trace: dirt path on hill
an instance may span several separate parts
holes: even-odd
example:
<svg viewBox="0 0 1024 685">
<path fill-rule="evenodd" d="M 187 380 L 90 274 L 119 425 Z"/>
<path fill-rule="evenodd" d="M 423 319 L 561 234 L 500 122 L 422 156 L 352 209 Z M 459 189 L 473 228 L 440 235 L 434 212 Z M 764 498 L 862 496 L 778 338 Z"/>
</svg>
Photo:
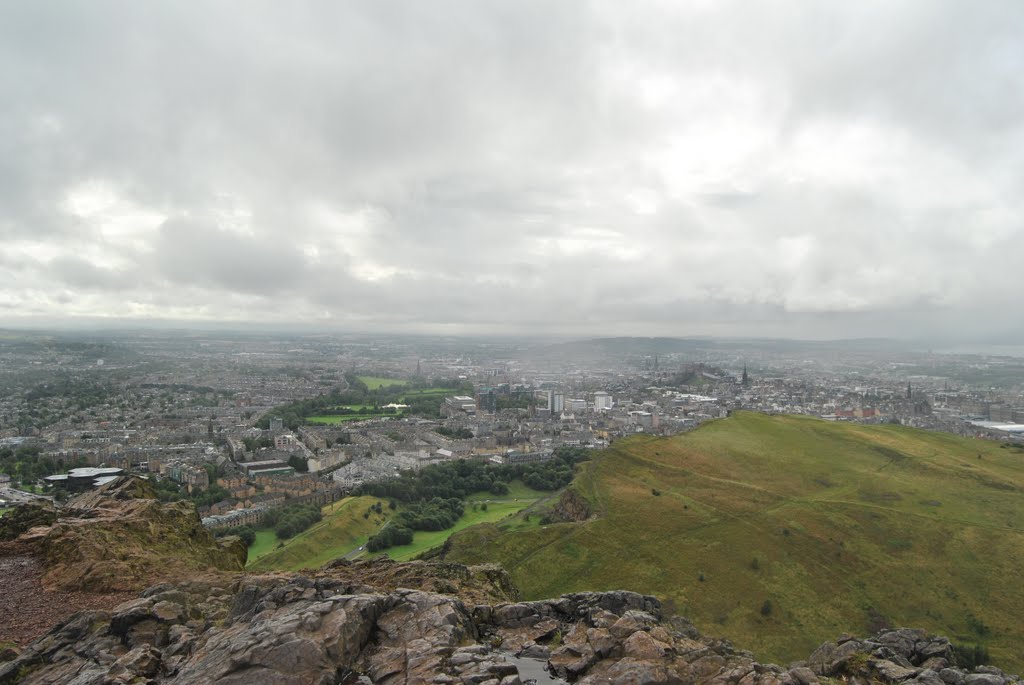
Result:
<svg viewBox="0 0 1024 685">
<path fill-rule="evenodd" d="M 65 620 L 78 611 L 93 609 L 103 609 L 108 610 L 121 603 L 138 596 L 134 593 L 121 593 L 105 594 L 78 592 L 53 592 L 44 590 L 41 583 L 42 570 L 39 561 L 33 557 L 22 555 L 0 556 L 0 644 L 13 643 L 23 647 L 44 634 L 55 625 Z"/>
</svg>

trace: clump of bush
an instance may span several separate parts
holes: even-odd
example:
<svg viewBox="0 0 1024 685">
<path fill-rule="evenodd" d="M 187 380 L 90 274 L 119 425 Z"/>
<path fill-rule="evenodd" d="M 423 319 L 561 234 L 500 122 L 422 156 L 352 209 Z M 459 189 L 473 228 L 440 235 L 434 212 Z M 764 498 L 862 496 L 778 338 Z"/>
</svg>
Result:
<svg viewBox="0 0 1024 685">
<path fill-rule="evenodd" d="M 396 514 L 391 521 L 378 533 L 370 537 L 367 543 L 368 550 L 373 552 L 412 542 L 413 530 L 432 531 L 446 530 L 454 525 L 464 512 L 464 502 L 456 498 L 442 498 L 436 497 L 427 502 L 413 504 Z M 480 506 L 486 510 L 486 502 Z"/>
<path fill-rule="evenodd" d="M 968 671 L 972 671 L 978 666 L 985 665 L 990 663 L 990 656 L 986 647 L 978 644 L 970 645 L 964 645 L 952 643 L 954 661 L 958 667 Z"/>
<path fill-rule="evenodd" d="M 267 512 L 264 518 L 264 524 L 274 528 L 277 537 L 283 540 L 290 538 L 304 531 L 322 519 L 321 508 L 313 504 L 301 504 L 278 509 L 272 509 Z"/>
</svg>

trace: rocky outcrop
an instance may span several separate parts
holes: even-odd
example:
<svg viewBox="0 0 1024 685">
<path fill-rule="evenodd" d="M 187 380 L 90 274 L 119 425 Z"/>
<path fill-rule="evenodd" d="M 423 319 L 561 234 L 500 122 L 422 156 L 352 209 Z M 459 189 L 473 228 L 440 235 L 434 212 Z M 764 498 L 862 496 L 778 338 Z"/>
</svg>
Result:
<svg viewBox="0 0 1024 685">
<path fill-rule="evenodd" d="M 0 541 L 12 541 L 34 527 L 51 525 L 58 519 L 58 512 L 55 506 L 47 500 L 41 500 L 16 507 L 12 511 L 0 518 Z"/>
<path fill-rule="evenodd" d="M 0 668 L 0 683 L 102 685 L 123 683 L 262 684 L 419 683 L 493 685 L 520 685 L 532 679 L 542 683 L 685 683 L 695 685 L 814 685 L 836 675 L 857 682 L 920 683 L 924 685 L 1007 685 L 1018 680 L 990 667 L 967 673 L 952 666 L 949 641 L 914 631 L 889 631 L 865 640 L 845 638 L 821 646 L 807 661 L 788 668 L 757 662 L 750 653 L 734 650 L 727 641 L 703 637 L 684 619 L 664 619 L 656 599 L 629 592 L 577 593 L 546 601 L 473 603 L 452 595 L 406 588 L 375 592 L 327 570 L 316 577 L 289 575 L 219 577 L 151 587 L 138 598 L 109 611 L 82 612 L 56 628 Z"/>
<path fill-rule="evenodd" d="M 979 666 L 972 674 L 957 668 L 956 656 L 952 645 L 946 637 L 930 635 L 923 630 L 904 629 L 883 631 L 870 638 L 859 639 L 846 635 L 833 642 L 823 643 L 808 659 L 804 665 L 818 676 L 835 677 L 858 683 L 883 682 L 929 685 L 1005 685 L 1019 681 L 1018 677 L 1009 675 L 992 666 Z"/>
<path fill-rule="evenodd" d="M 41 559 L 44 568 L 43 585 L 50 589 L 100 592 L 137 591 L 161 579 L 186 577 L 198 571 L 242 571 L 246 558 L 246 545 L 236 538 L 217 540 L 203 527 L 194 507 L 188 502 L 161 503 L 149 482 L 133 477 L 122 477 L 94 491 L 71 500 L 44 523 L 24 530 L 16 539 L 19 554 L 30 554 Z"/>
<path fill-rule="evenodd" d="M 589 502 L 572 487 L 567 487 L 551 510 L 551 518 L 556 521 L 567 522 L 580 522 L 589 519 L 593 513 Z"/>
<path fill-rule="evenodd" d="M 519 593 L 508 573 L 499 565 L 489 564 L 468 567 L 461 564 L 436 561 L 395 562 L 384 555 L 370 560 L 360 561 L 337 560 L 326 565 L 323 572 L 327 577 L 351 584 L 366 591 L 388 592 L 400 588 L 416 588 L 423 591 L 457 595 L 467 603 L 488 603 L 519 600 Z"/>
</svg>

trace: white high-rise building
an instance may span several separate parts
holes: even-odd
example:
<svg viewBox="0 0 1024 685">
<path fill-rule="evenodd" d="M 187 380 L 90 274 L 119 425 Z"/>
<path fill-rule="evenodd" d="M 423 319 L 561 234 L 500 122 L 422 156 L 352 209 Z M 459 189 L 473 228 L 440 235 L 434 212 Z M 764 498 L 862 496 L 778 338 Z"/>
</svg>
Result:
<svg viewBox="0 0 1024 685">
<path fill-rule="evenodd" d="M 574 413 L 584 411 L 586 408 L 587 402 L 583 399 L 577 399 L 571 398 L 566 401 L 566 406 L 569 411 Z"/>
<path fill-rule="evenodd" d="M 595 411 L 611 409 L 613 404 L 613 399 L 611 395 L 604 391 L 600 391 L 594 394 L 594 407 Z"/>
<path fill-rule="evenodd" d="M 550 409 L 553 414 L 558 414 L 564 411 L 565 407 L 565 396 L 563 391 L 552 391 L 550 397 Z"/>
</svg>

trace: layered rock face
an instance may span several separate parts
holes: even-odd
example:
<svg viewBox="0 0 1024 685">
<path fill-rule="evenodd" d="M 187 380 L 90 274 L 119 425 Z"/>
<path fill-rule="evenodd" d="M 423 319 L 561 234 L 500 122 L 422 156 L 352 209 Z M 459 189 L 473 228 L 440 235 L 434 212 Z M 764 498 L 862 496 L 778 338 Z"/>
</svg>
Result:
<svg viewBox="0 0 1024 685">
<path fill-rule="evenodd" d="M 375 591 L 325 571 L 316 577 L 289 575 L 219 577 L 151 587 L 139 598 L 108 612 L 82 612 L 53 630 L 0 669 L 0 684 L 72 683 L 82 685 L 141 683 L 280 685 L 362 683 L 462 683 L 478 685 L 516 685 L 534 679 L 540 683 L 669 683 L 729 685 L 809 685 L 839 676 L 848 682 L 912 682 L 924 685 L 1006 685 L 1018 680 L 991 667 L 969 674 L 953 667 L 949 641 L 913 631 L 890 631 L 866 640 L 847 638 L 821 646 L 806 662 L 787 668 L 757 662 L 750 653 L 735 651 L 728 642 L 702 637 L 685 619 L 662 620 L 657 599 L 629 592 L 577 593 L 546 601 L 472 603 L 451 595 L 412 589 Z M 501 572 L 492 568 L 482 575 L 468 568 L 465 577 L 497 579 Z M 422 565 L 415 573 L 431 575 Z"/>
</svg>

